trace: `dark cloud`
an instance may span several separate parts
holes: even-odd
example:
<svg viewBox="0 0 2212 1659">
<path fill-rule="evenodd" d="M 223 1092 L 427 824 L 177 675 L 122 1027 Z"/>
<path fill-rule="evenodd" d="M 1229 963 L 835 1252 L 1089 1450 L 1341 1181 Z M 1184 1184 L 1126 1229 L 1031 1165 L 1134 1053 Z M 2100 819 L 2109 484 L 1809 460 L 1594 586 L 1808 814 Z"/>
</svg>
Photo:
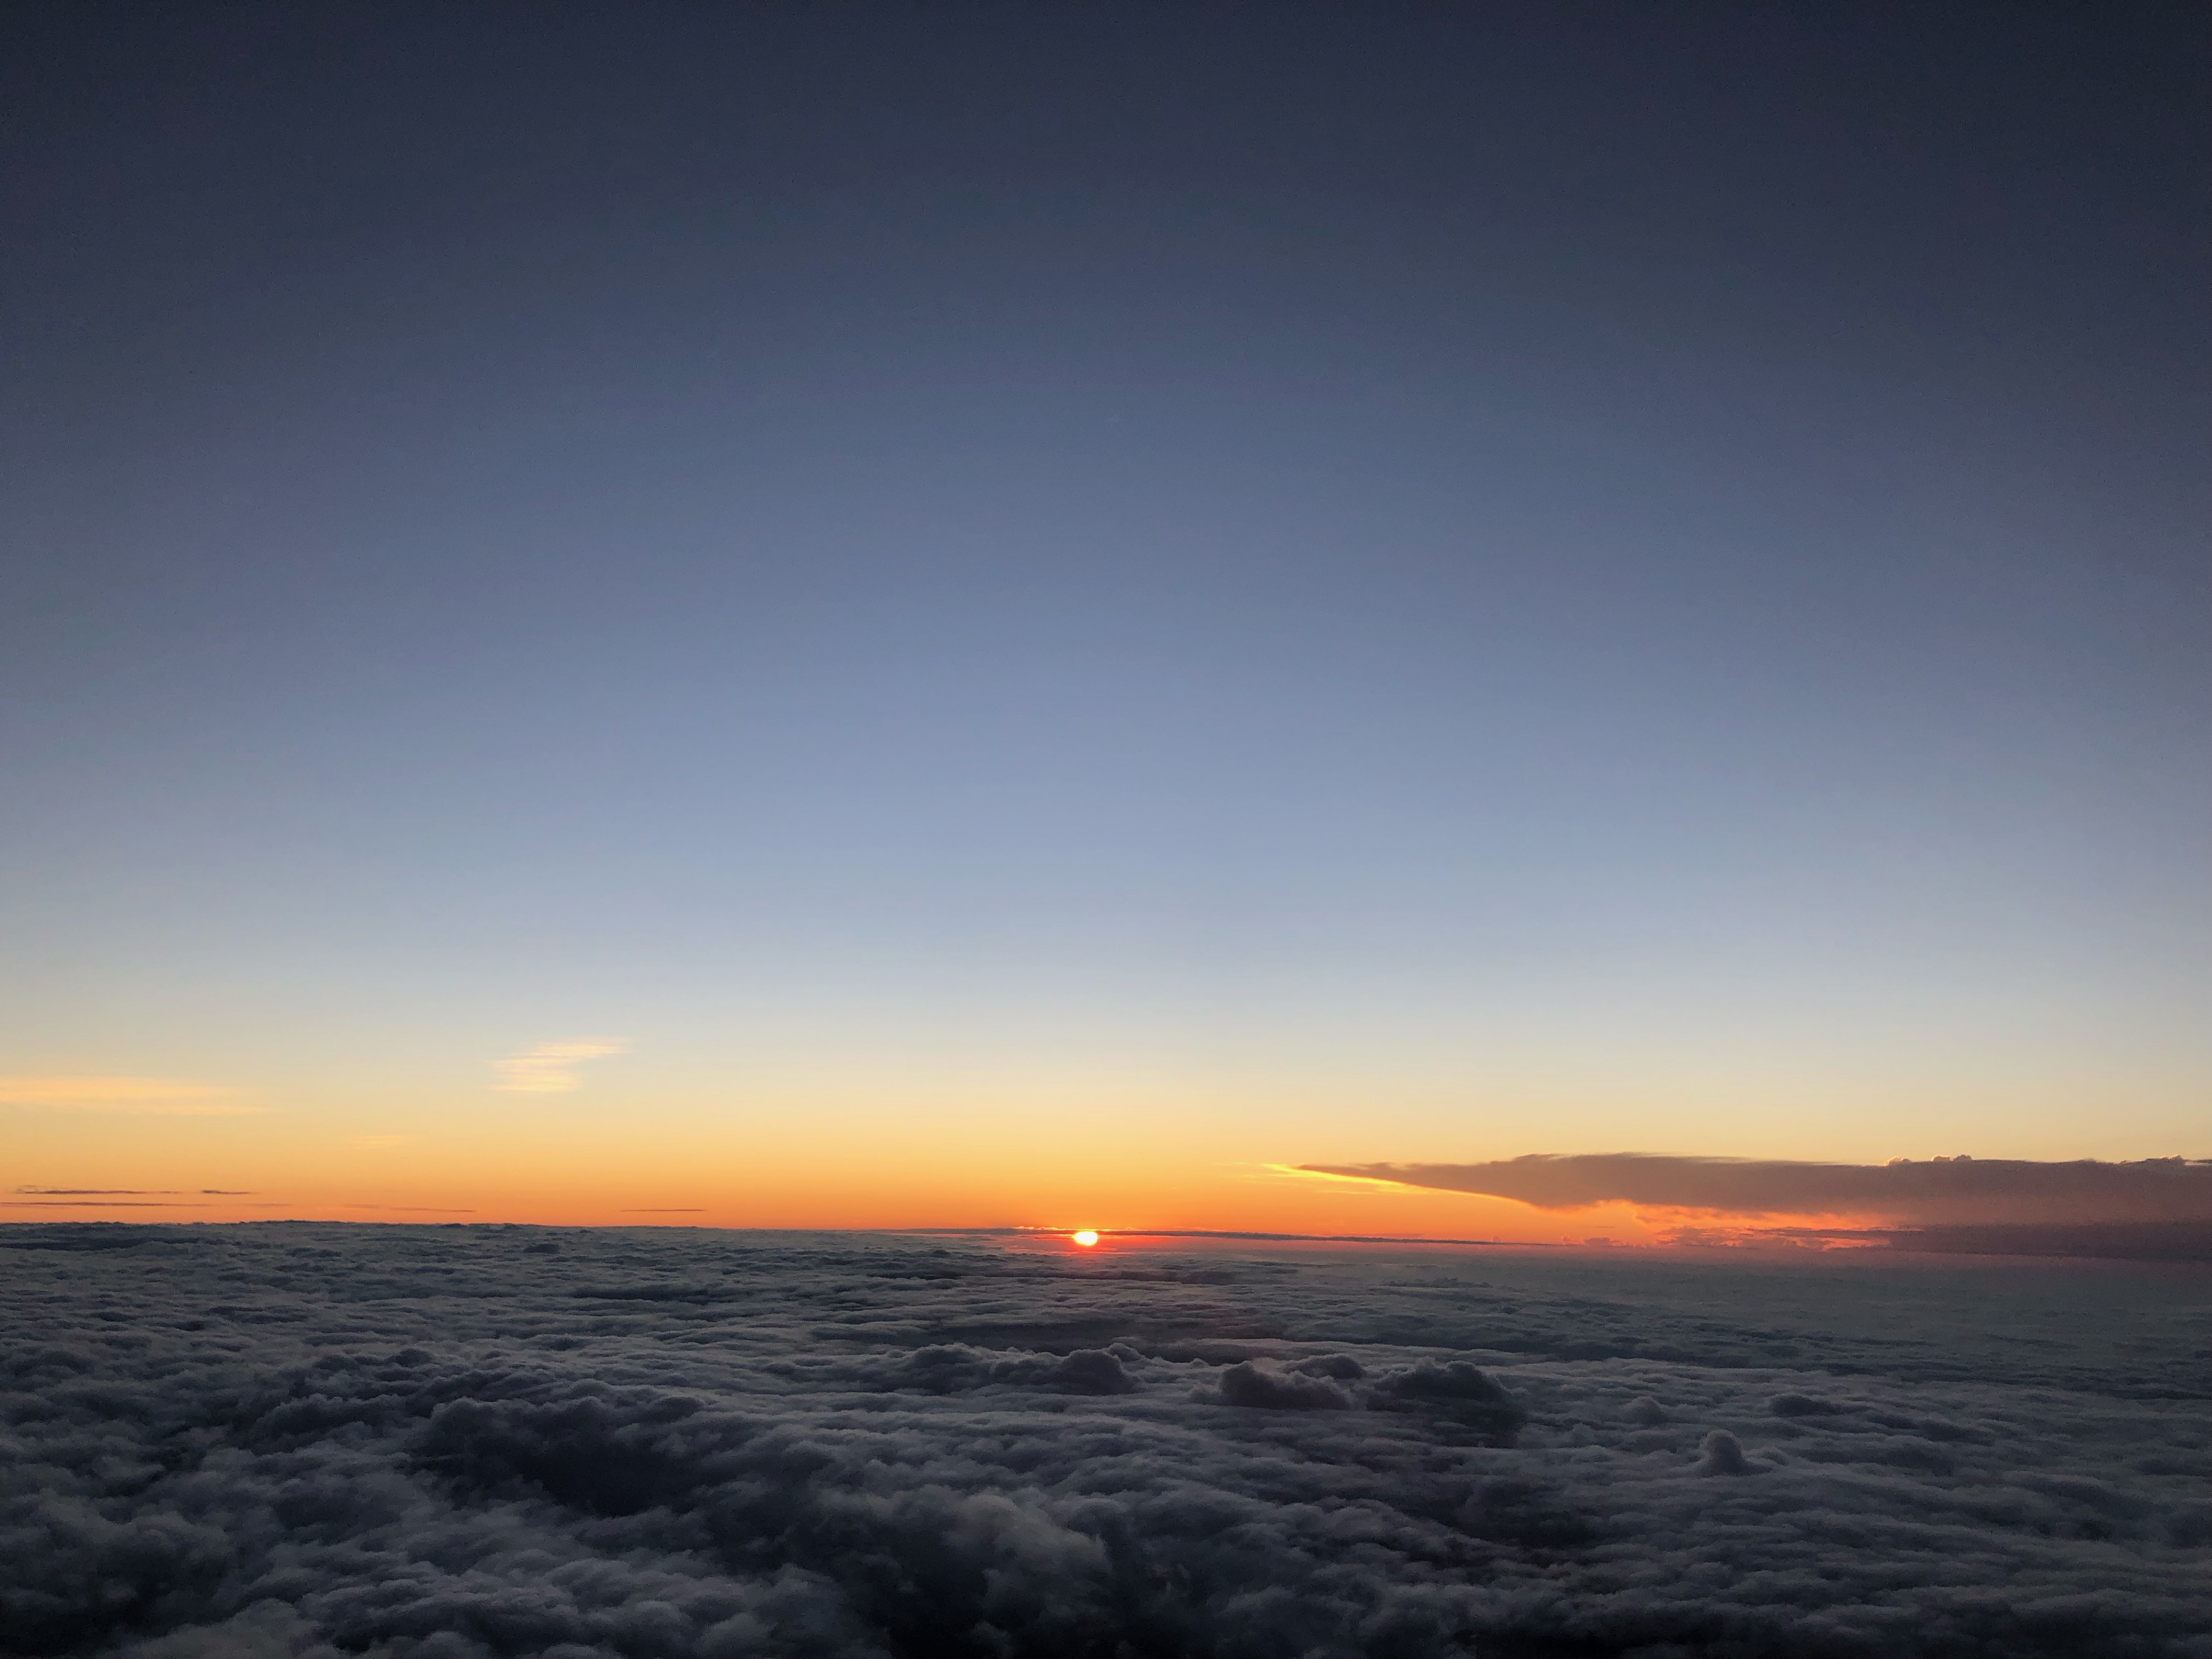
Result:
<svg viewBox="0 0 2212 1659">
<path fill-rule="evenodd" d="M 1626 1154 L 1534 1155 L 1477 1164 L 1307 1165 L 1308 1170 L 1505 1198 L 1553 1210 L 1569 1210 L 1611 1201 L 1737 1216 L 1862 1213 L 1927 1224 L 2212 1221 L 2212 1161 L 2173 1158 L 2116 1163 L 2084 1160 L 2065 1164 L 1958 1157 L 1869 1165 Z"/>
<path fill-rule="evenodd" d="M 2203 1296 L 2189 1269 L 1689 1266 L 1540 1255 L 1083 1258 L 915 1238 L 447 1225 L 0 1226 L 0 1651 L 15 1659 L 734 1659 L 738 1656 L 1116 1659 L 1517 1656 L 2171 1656 L 2201 1655 L 2212 1430 L 2202 1390 Z"/>
<path fill-rule="evenodd" d="M 2027 1225 L 1954 1225 L 1895 1231 L 1889 1237 L 1896 1248 L 1938 1254 L 2051 1255 L 2100 1259 L 2212 1262 L 2212 1221 L 2155 1221 Z"/>
</svg>

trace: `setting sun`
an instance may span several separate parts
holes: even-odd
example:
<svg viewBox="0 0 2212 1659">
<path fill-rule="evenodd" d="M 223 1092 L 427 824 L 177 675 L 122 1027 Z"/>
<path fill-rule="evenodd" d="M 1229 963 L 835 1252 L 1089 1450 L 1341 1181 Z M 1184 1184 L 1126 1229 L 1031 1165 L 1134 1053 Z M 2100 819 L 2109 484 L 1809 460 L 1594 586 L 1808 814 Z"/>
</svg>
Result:
<svg viewBox="0 0 2212 1659">
<path fill-rule="evenodd" d="M 1096 1231 L 1085 1230 L 1073 1232 L 1070 1236 L 1075 1244 L 1086 1248 L 1096 1246 L 1099 1241 L 1099 1235 Z"/>
</svg>

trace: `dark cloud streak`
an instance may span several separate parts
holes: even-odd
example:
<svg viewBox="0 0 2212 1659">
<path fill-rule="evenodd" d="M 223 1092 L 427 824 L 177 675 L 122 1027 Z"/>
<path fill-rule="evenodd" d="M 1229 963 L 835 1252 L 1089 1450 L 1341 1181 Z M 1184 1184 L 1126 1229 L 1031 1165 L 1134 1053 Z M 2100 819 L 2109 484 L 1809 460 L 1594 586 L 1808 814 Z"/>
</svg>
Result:
<svg viewBox="0 0 2212 1659">
<path fill-rule="evenodd" d="M 1933 1254 L 2063 1256 L 2088 1259 L 2212 1262 L 2212 1221 L 2092 1223 L 2067 1225 L 1956 1225 L 1895 1231 L 1888 1237 L 1895 1249 Z"/>
<path fill-rule="evenodd" d="M 117 1189 L 62 1188 L 25 1183 L 14 1189 L 19 1194 L 49 1196 L 152 1197 L 183 1195 L 187 1189 Z M 253 1196 L 252 1189 L 191 1189 L 204 1196 Z"/>
<path fill-rule="evenodd" d="M 82 1200 L 52 1199 L 0 1200 L 0 1207 L 133 1208 L 215 1207 L 195 1202 L 172 1202 L 152 1200 Z"/>
</svg>

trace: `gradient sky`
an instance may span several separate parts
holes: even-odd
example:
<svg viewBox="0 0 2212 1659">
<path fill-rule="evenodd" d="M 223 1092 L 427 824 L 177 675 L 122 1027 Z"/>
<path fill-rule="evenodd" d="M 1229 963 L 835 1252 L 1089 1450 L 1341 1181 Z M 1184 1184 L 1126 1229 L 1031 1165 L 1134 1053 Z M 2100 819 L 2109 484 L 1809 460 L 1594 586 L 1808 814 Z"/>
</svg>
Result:
<svg viewBox="0 0 2212 1659">
<path fill-rule="evenodd" d="M 9 148 L 0 589 L 0 1185 L 149 1190 L 192 1212 L 881 1224 L 1257 1225 L 1559 1237 L 1557 1218 L 1502 1200 L 1287 1173 L 1290 1168 L 1626 1152 L 1834 1160 L 2212 1155 L 2212 613 L 2207 24 L 2199 7 L 641 6 L 21 7 L 0 51 Z"/>
</svg>

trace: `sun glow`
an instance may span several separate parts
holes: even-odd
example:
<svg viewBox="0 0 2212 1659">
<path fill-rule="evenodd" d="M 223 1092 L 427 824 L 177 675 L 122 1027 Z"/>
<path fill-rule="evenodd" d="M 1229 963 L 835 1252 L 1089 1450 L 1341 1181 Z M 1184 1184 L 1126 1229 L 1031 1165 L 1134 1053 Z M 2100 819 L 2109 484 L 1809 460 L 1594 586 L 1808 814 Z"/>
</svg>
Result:
<svg viewBox="0 0 2212 1659">
<path fill-rule="evenodd" d="M 1079 1247 L 1089 1248 L 1096 1246 L 1099 1241 L 1099 1235 L 1097 1231 L 1089 1230 L 1073 1231 L 1070 1236 L 1073 1242 Z"/>
</svg>

